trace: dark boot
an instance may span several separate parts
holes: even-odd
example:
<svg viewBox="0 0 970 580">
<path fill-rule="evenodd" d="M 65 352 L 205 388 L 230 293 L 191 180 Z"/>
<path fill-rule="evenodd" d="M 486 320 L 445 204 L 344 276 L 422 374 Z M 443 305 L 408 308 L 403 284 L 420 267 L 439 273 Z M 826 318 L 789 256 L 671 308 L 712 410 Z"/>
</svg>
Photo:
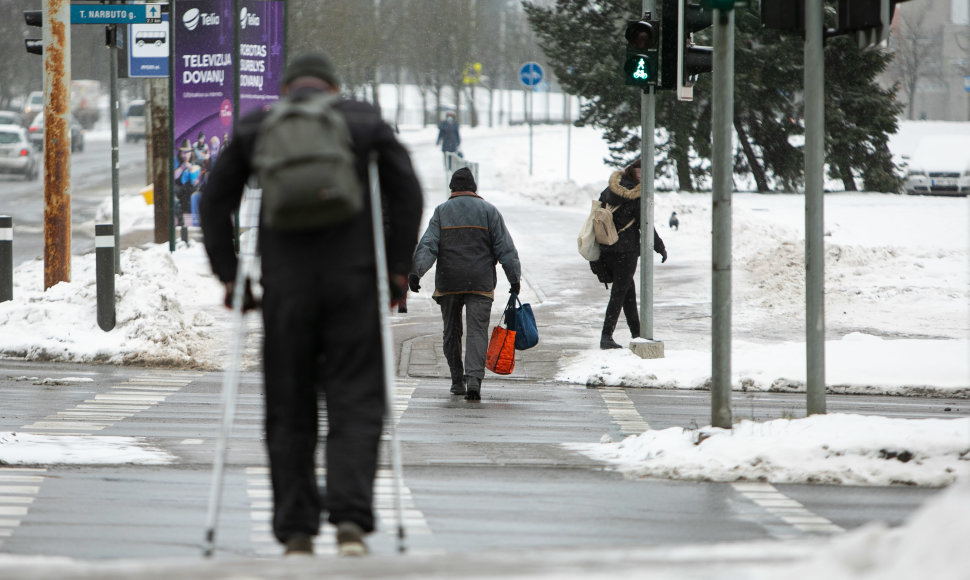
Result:
<svg viewBox="0 0 970 580">
<path fill-rule="evenodd" d="M 615 342 L 611 336 L 601 336 L 600 347 L 602 350 L 613 349 L 619 349 L 624 347 Z"/>
<path fill-rule="evenodd" d="M 466 392 L 466 384 L 469 377 L 463 377 L 459 374 L 457 377 L 454 374 L 452 377 L 452 385 L 450 389 L 450 393 L 454 395 L 464 395 Z"/>
<path fill-rule="evenodd" d="M 467 391 L 464 398 L 470 401 L 479 401 L 481 398 L 480 394 L 481 390 L 481 379 L 474 377 L 467 377 Z"/>
</svg>

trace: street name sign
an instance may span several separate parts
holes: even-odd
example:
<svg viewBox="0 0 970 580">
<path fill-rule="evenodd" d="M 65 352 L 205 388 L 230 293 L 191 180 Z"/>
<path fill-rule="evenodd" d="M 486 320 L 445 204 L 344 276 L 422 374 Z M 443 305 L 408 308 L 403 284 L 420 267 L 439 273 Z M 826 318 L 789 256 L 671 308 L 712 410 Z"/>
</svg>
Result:
<svg viewBox="0 0 970 580">
<path fill-rule="evenodd" d="M 71 4 L 71 24 L 123 24 L 146 23 L 162 23 L 162 4 L 137 4 L 123 5 L 117 4 L 113 5 L 107 4 Z"/>
</svg>

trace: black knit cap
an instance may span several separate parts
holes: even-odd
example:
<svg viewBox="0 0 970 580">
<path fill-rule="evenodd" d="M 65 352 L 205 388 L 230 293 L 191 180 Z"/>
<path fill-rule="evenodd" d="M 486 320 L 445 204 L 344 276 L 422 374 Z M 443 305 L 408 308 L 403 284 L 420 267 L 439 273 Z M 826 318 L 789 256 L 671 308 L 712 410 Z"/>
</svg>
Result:
<svg viewBox="0 0 970 580">
<path fill-rule="evenodd" d="M 333 63 L 324 52 L 306 52 L 294 57 L 285 68 L 281 81 L 284 86 L 301 77 L 314 77 L 325 81 L 335 88 L 340 86 L 340 80 Z"/>
<path fill-rule="evenodd" d="M 477 192 L 477 186 L 472 173 L 466 166 L 457 170 L 453 175 L 449 186 L 451 191 L 464 191 Z"/>
</svg>

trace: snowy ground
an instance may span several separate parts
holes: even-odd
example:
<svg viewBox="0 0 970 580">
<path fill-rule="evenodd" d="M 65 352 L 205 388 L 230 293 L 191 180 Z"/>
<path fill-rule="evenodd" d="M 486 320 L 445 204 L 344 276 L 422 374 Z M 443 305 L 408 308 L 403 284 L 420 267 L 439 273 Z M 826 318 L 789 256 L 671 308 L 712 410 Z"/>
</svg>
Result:
<svg viewBox="0 0 970 580">
<path fill-rule="evenodd" d="M 897 483 L 939 486 L 965 480 L 932 502 L 902 530 L 868 527 L 835 542 L 807 567 L 833 578 L 904 578 L 917 573 L 934 578 L 959 578 L 949 566 L 970 531 L 970 420 L 965 415 L 951 420 L 908 420 L 836 414 L 826 416 L 736 425 L 732 431 L 712 429 L 650 431 L 623 441 L 586 446 L 582 451 L 630 474 L 682 478 L 887 485 Z M 958 199 L 836 193 L 826 196 L 826 380 L 833 391 L 970 397 L 970 201 Z M 155 244 L 122 252 L 122 274 L 116 278 L 117 327 L 106 334 L 96 325 L 94 255 L 73 257 L 72 281 L 42 292 L 42 264 L 38 261 L 16 266 L 14 300 L 0 304 L 0 354 L 17 358 L 220 369 L 223 361 L 229 315 L 221 307 L 221 289 L 210 274 L 201 246 L 180 247 L 175 253 Z M 766 196 L 739 192 L 733 202 L 734 303 L 733 384 L 743 389 L 804 389 L 803 198 L 796 194 Z M 465 154 L 481 164 L 481 192 L 507 214 L 523 211 L 558 218 L 544 223 L 542 233 L 511 229 L 516 240 L 545 240 L 518 248 L 531 277 L 554 280 L 567 263 L 587 285 L 591 277 L 573 242 L 592 198 L 598 196 L 610 171 L 603 163 L 607 148 L 592 130 L 535 127 L 531 166 L 527 128 L 463 130 Z M 601 352 L 594 345 L 568 359 L 558 378 L 568 383 L 701 388 L 710 375 L 709 335 L 680 334 L 657 323 L 672 334 L 663 360 L 644 361 L 627 351 Z M 658 309 L 684 297 L 710 303 L 710 194 L 658 193 L 655 215 L 684 285 L 657 288 Z M 0 434 L 0 460 L 16 463 L 165 462 L 166 456 L 136 440 L 44 441 L 21 434 Z M 440 154 L 434 147 L 434 130 L 402 131 L 426 189 L 428 208 L 444 199 Z M 576 293 L 566 283 L 545 287 L 547 307 L 569 307 L 591 330 L 599 326 L 604 304 L 569 305 Z M 151 227 L 151 209 L 136 192 L 124 192 L 121 208 L 122 231 Z M 911 151 L 920 132 L 940 130 L 935 124 L 905 124 L 897 147 Z M 681 230 L 666 230 L 666 217 L 673 210 L 681 216 Z M 571 144 L 569 180 L 565 169 L 567 137 Z"/>
</svg>

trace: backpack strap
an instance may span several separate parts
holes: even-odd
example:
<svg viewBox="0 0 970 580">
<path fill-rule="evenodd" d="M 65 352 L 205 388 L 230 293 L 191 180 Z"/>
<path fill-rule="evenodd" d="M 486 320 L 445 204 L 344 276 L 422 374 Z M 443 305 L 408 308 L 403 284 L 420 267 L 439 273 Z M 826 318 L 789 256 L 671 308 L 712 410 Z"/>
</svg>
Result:
<svg viewBox="0 0 970 580">
<path fill-rule="evenodd" d="M 635 221 L 635 218 L 632 218 L 626 225 L 621 228 L 617 230 L 617 234 L 621 233 L 631 227 Z M 610 204 L 603 203 L 603 207 L 615 215 L 615 211 L 619 208 L 619 205 L 614 206 L 608 205 Z"/>
</svg>

